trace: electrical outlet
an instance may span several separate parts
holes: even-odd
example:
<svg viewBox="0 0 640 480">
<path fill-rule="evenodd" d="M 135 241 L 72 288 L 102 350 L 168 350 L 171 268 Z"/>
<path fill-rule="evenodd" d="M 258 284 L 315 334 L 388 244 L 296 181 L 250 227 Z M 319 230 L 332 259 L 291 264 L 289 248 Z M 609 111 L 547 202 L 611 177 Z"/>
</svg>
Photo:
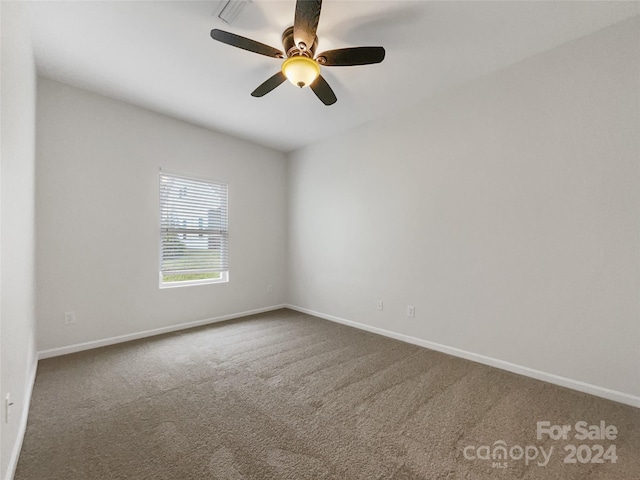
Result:
<svg viewBox="0 0 640 480">
<path fill-rule="evenodd" d="M 267 293 L 271 294 L 272 292 L 273 294 L 273 286 L 272 284 L 268 284 L 267 289 Z"/>
<path fill-rule="evenodd" d="M 415 307 L 411 305 L 407 306 L 407 316 L 411 318 L 414 318 L 415 316 Z"/>
<path fill-rule="evenodd" d="M 381 300 L 380 299 L 377 303 L 377 310 L 382 311 L 383 311 L 383 301 Z"/>
<path fill-rule="evenodd" d="M 68 311 L 70 312 L 65 312 L 64 317 L 64 323 L 67 324 L 75 324 L 76 322 L 76 315 L 75 311 Z"/>
<path fill-rule="evenodd" d="M 5 423 L 9 423 L 10 419 L 10 407 L 14 404 L 11 400 L 10 393 L 7 393 L 5 399 Z"/>
</svg>

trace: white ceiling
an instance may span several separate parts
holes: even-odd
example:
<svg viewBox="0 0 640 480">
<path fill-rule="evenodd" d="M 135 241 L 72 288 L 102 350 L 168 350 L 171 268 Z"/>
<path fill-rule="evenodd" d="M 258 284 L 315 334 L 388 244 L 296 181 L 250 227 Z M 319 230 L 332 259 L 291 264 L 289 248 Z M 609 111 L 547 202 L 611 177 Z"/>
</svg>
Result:
<svg viewBox="0 0 640 480">
<path fill-rule="evenodd" d="M 339 98 L 335 106 L 324 106 L 309 89 L 300 90 L 286 82 L 263 98 L 252 98 L 250 92 L 280 69 L 280 61 L 225 45 L 209 38 L 211 28 L 219 28 L 280 48 L 282 31 L 293 23 L 295 1 L 252 1 L 231 26 L 216 18 L 223 1 L 123 1 L 29 2 L 29 11 L 38 74 L 284 151 L 290 151 L 434 95 L 445 90 L 640 13 L 639 2 L 520 2 L 496 2 L 366 1 L 324 0 L 318 31 L 319 51 L 352 46 L 380 45 L 386 48 L 386 60 L 379 65 L 323 68 L 322 73 Z"/>
</svg>

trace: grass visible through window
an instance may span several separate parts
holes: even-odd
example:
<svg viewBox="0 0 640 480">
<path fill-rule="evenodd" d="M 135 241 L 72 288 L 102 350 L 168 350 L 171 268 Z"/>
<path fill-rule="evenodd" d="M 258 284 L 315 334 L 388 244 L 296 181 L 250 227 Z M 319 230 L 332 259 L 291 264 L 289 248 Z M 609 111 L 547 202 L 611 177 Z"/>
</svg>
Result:
<svg viewBox="0 0 640 480">
<path fill-rule="evenodd" d="M 163 283 L 177 282 L 210 279 L 220 279 L 220 273 L 199 273 L 197 274 L 181 274 L 163 275 Z"/>
</svg>

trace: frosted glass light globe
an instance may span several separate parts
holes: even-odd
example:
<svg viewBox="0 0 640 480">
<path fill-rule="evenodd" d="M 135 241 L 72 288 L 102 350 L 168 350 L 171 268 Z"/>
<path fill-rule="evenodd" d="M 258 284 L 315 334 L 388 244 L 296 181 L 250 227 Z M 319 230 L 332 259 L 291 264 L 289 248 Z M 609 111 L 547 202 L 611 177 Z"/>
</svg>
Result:
<svg viewBox="0 0 640 480">
<path fill-rule="evenodd" d="M 316 61 L 305 56 L 294 56 L 285 60 L 282 65 L 282 72 L 291 83 L 301 88 L 308 86 L 320 75 L 320 67 Z"/>
</svg>

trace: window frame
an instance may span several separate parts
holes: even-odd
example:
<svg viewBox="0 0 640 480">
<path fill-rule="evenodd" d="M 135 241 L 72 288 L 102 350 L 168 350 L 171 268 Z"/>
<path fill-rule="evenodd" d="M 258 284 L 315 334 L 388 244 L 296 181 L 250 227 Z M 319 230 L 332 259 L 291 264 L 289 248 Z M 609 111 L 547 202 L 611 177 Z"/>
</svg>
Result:
<svg viewBox="0 0 640 480">
<path fill-rule="evenodd" d="M 160 168 L 158 175 L 158 263 L 158 280 L 160 289 L 184 287 L 213 284 L 228 283 L 229 279 L 229 223 L 228 219 L 229 209 L 229 183 L 196 175 L 168 170 Z M 213 184 L 217 187 L 223 186 L 226 193 L 225 203 L 226 211 L 225 234 L 227 271 L 219 271 L 219 278 L 211 278 L 165 282 L 164 277 L 168 272 L 162 270 L 164 245 L 163 240 L 163 235 L 165 231 L 163 224 L 163 213 L 162 180 L 163 176 L 191 181 Z M 197 233 L 199 229 L 193 228 L 193 233 Z"/>
</svg>

